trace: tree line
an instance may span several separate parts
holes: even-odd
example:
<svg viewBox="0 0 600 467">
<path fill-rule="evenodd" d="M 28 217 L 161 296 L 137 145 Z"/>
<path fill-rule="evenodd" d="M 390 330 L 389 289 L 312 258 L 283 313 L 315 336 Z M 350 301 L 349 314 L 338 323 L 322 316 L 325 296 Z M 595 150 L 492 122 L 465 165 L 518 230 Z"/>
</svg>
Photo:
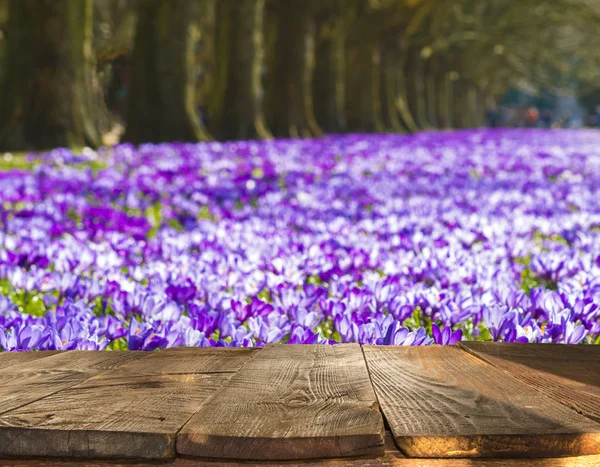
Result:
<svg viewBox="0 0 600 467">
<path fill-rule="evenodd" d="M 470 0 L 0 0 L 0 46 L 3 58 L 0 80 L 0 150 L 32 150 L 63 146 L 98 146 L 114 121 L 106 100 L 107 86 L 102 74 L 108 64 L 121 57 L 127 57 L 128 78 L 123 140 L 133 142 L 192 141 L 284 137 L 308 137 L 341 132 L 407 132 L 436 128 L 462 128 L 482 125 L 486 107 L 492 106 L 508 89 L 515 87 L 560 92 L 566 90 L 592 94 L 598 90 L 600 53 L 594 45 L 600 23 L 600 8 L 595 0 L 496 0 L 492 1 Z M 198 69 L 204 69 L 202 86 L 198 86 Z M 206 118 L 199 116 L 198 103 L 202 103 Z"/>
</svg>

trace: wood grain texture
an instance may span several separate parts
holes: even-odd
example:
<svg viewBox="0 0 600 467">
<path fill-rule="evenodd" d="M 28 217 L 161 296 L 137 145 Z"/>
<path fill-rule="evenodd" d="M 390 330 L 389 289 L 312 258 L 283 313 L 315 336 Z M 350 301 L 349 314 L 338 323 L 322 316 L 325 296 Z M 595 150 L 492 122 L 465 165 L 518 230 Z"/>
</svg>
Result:
<svg viewBox="0 0 600 467">
<path fill-rule="evenodd" d="M 485 361 L 506 372 L 520 381 L 529 385 L 549 397 L 600 423 L 600 346 L 588 345 L 540 344 L 527 344 L 472 342 L 465 342 L 462 347 Z"/>
<path fill-rule="evenodd" d="M 38 352 L 0 352 L 0 371 L 12 367 L 18 368 L 20 365 L 40 359 L 51 356 L 58 352 L 52 351 L 42 351 Z"/>
<path fill-rule="evenodd" d="M 445 346 L 419 347 L 385 347 L 363 346 L 367 363 L 380 404 L 400 449 L 411 457 L 548 457 L 600 454 L 600 425 L 551 400 L 537 391 L 457 347 Z"/>
<path fill-rule="evenodd" d="M 52 395 L 0 416 L 0 456 L 77 456 L 103 458 L 162 458 L 175 456 L 175 435 L 206 400 L 212 396 L 233 373 L 197 374 L 164 374 L 172 362 L 168 359 L 158 359 L 153 366 L 153 374 L 145 364 L 139 371 L 134 367 L 111 369 Z M 203 359 L 204 349 L 197 349 L 193 352 L 181 352 L 178 367 L 197 368 L 197 360 Z M 232 352 L 221 353 L 224 368 Z M 253 354 L 245 352 L 248 358 Z"/>
<path fill-rule="evenodd" d="M 46 358 L 27 361 L 18 366 L 11 366 L 7 371 L 27 372 L 46 371 L 78 371 L 96 374 L 100 372 L 116 368 L 130 362 L 149 357 L 152 353 L 137 351 L 91 351 L 72 350 L 68 351 L 59 351 Z"/>
<path fill-rule="evenodd" d="M 39 372 L 16 374 L 0 374 L 0 414 L 4 413 L 55 393 L 61 390 L 80 383 L 89 377 L 88 374 L 81 372 L 57 371 L 53 372 L 43 372 Z"/>
<path fill-rule="evenodd" d="M 253 348 L 182 348 L 172 348 L 162 351 L 153 353 L 146 358 L 128 363 L 121 367 L 125 369 L 131 369 L 138 372 L 145 372 L 165 374 L 188 374 L 211 373 L 229 373 L 236 372 L 261 349 Z"/>
<path fill-rule="evenodd" d="M 357 344 L 343 344 L 334 346 L 312 345 L 268 345 L 243 367 L 183 428 L 178 437 L 177 450 L 180 454 L 212 458 L 247 459 L 301 459 L 350 456 L 382 452 L 384 429 L 382 419 L 360 348 Z"/>
<path fill-rule="evenodd" d="M 10 411 L 80 383 L 93 376 L 108 369 L 117 367 L 121 364 L 149 355 L 141 352 L 104 352 L 82 351 L 57 352 L 56 354 L 42 358 L 30 359 L 25 358 L 17 364 L 8 366 L 0 370 L 0 414 Z"/>
</svg>

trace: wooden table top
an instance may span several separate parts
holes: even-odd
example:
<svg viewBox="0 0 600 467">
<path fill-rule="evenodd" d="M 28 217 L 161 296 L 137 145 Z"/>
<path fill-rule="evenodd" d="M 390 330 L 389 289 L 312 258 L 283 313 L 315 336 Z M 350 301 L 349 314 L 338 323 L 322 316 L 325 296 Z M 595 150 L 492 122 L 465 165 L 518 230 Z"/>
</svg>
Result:
<svg viewBox="0 0 600 467">
<path fill-rule="evenodd" d="M 503 344 L 474 342 L 452 347 L 385 347 L 350 345 L 270 345 L 260 349 L 211 348 L 179 348 L 156 352 L 95 352 L 89 351 L 0 353 L 0 465 L 127 465 L 226 466 L 247 465 L 384 466 L 470 466 L 477 457 L 477 465 L 494 466 L 585 466 L 600 465 L 600 346 L 576 346 L 541 344 Z"/>
</svg>

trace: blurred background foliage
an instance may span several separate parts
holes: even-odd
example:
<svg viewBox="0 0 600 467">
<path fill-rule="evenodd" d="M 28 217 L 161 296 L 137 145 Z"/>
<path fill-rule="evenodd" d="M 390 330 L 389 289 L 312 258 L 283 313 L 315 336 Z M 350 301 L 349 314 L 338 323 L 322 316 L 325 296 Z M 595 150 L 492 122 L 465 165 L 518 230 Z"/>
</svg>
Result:
<svg viewBox="0 0 600 467">
<path fill-rule="evenodd" d="M 600 49 L 596 42 L 600 25 L 600 1 L 594 0 L 75 0 L 0 0 L 0 151 L 36 150 L 59 146 L 94 146 L 122 141 L 141 142 L 217 140 L 280 137 L 306 137 L 343 132 L 410 132 L 427 129 L 466 128 L 487 125 L 570 126 L 600 124 Z"/>
</svg>

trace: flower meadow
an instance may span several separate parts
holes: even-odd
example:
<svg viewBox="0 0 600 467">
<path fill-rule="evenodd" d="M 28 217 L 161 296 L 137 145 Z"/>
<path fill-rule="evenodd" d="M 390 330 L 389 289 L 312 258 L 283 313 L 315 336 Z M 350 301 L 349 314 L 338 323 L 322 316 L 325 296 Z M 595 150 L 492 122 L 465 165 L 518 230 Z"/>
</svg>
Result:
<svg viewBox="0 0 600 467">
<path fill-rule="evenodd" d="M 76 154 L 65 148 L 30 157 L 31 169 L 0 171 L 0 346 L 4 351 L 88 349 L 152 350 L 175 346 L 259 346 L 271 343 L 331 344 L 341 342 L 387 345 L 454 344 L 460 340 L 555 343 L 600 343 L 600 133 L 592 131 L 474 130 L 407 135 L 348 135 L 309 140 L 119 146 Z"/>
</svg>

